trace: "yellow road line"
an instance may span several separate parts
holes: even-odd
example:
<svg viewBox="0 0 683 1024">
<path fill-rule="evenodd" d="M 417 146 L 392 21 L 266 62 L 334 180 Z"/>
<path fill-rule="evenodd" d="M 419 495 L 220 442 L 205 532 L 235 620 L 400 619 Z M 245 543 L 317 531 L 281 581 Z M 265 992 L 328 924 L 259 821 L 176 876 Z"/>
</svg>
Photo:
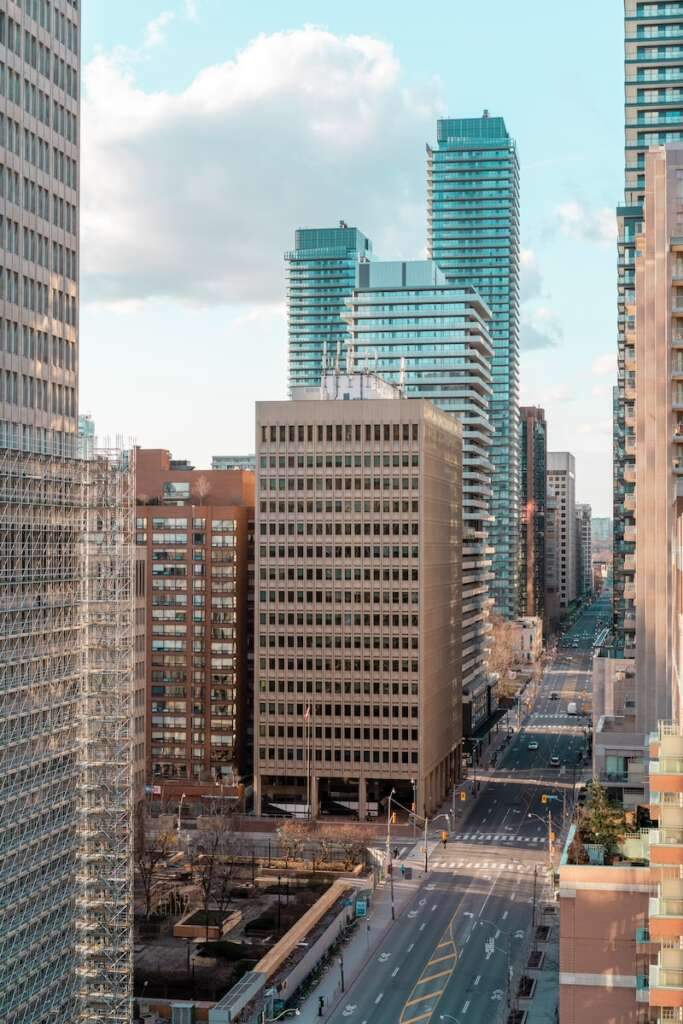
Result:
<svg viewBox="0 0 683 1024">
<path fill-rule="evenodd" d="M 416 1024 L 416 1022 L 424 1020 L 430 1018 L 432 1015 L 432 1011 L 421 1014 L 418 1016 L 404 1019 L 402 1017 L 402 1024 Z"/>
<path fill-rule="evenodd" d="M 434 992 L 423 994 L 425 995 L 418 996 L 408 1001 L 403 1005 L 407 1006 L 405 1007 L 413 1005 L 418 1002 L 437 997 L 437 996 L 441 995 L 444 989 Z"/>
<path fill-rule="evenodd" d="M 422 985 L 444 976 L 452 974 L 452 969 L 448 969 L 437 973 L 426 978 L 422 978 L 418 981 L 417 985 Z"/>
<path fill-rule="evenodd" d="M 446 954 L 440 957 L 431 959 L 428 963 L 428 965 L 434 965 L 443 961 L 451 959 L 457 955 L 457 951 L 455 949 L 450 953 Z"/>
</svg>

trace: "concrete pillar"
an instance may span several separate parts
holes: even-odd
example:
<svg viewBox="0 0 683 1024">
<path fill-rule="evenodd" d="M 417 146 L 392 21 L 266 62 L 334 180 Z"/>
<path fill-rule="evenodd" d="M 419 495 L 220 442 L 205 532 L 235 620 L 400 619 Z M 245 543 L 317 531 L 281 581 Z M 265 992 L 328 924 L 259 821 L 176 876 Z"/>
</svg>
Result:
<svg viewBox="0 0 683 1024">
<path fill-rule="evenodd" d="M 361 822 L 365 821 L 367 816 L 367 781 L 364 777 L 360 777 L 358 784 L 358 817 Z"/>
</svg>

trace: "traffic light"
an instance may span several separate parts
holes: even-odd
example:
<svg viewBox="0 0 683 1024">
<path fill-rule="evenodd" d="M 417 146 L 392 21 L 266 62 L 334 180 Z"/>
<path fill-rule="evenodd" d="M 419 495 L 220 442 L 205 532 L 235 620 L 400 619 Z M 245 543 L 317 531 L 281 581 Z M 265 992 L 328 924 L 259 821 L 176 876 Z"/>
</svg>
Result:
<svg viewBox="0 0 683 1024">
<path fill-rule="evenodd" d="M 442 831 L 440 835 L 441 841 L 443 847 L 446 847 L 448 838 L 448 834 L 446 831 Z"/>
<path fill-rule="evenodd" d="M 392 825 L 397 823 L 397 816 L 396 812 L 392 812 L 391 817 L 391 821 Z"/>
<path fill-rule="evenodd" d="M 411 812 L 414 813 L 415 813 L 416 809 L 416 805 L 414 801 L 411 805 Z"/>
<path fill-rule="evenodd" d="M 461 801 L 465 801 L 467 797 L 465 790 L 460 793 L 460 799 Z"/>
<path fill-rule="evenodd" d="M 542 804 L 547 804 L 548 800 L 548 796 L 546 794 L 542 794 L 541 796 L 541 800 Z"/>
</svg>

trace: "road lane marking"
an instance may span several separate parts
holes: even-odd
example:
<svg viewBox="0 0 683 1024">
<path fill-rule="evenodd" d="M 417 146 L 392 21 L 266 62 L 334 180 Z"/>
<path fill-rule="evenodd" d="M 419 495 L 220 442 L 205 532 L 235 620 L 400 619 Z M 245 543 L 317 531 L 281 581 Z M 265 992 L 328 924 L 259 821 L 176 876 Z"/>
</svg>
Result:
<svg viewBox="0 0 683 1024">
<path fill-rule="evenodd" d="M 378 996 L 377 996 L 375 1000 L 375 1004 L 379 1004 L 383 997 L 383 992 L 380 992 Z"/>
<path fill-rule="evenodd" d="M 442 989 L 435 992 L 425 994 L 414 998 L 406 1002 L 404 1006 L 410 1006 L 415 1004 L 419 1002 L 423 1002 L 426 1000 L 435 998 L 443 993 L 444 989 Z"/>
<path fill-rule="evenodd" d="M 420 929 L 418 930 L 424 930 L 426 926 L 426 922 L 425 922 L 420 925 Z"/>
<path fill-rule="evenodd" d="M 504 920 L 506 919 L 508 915 L 508 911 L 506 910 L 502 915 L 502 920 Z"/>
<path fill-rule="evenodd" d="M 436 910 L 438 905 L 434 904 L 436 905 L 431 906 L 433 907 L 431 908 L 432 912 Z"/>
<path fill-rule="evenodd" d="M 462 1008 L 461 1013 L 463 1013 L 463 1014 L 467 1012 L 470 1005 L 470 1001 L 468 999 Z"/>
<path fill-rule="evenodd" d="M 480 982 L 481 976 L 479 975 L 477 975 L 474 981 L 474 986 L 478 986 L 479 982 Z"/>
<path fill-rule="evenodd" d="M 407 948 L 407 952 L 411 952 L 412 951 L 414 947 L 414 943 L 411 943 Z"/>
<path fill-rule="evenodd" d="M 422 978 L 416 983 L 422 985 L 437 979 L 451 974 L 452 973 L 451 969 L 448 969 L 429 976 L 426 978 Z"/>
<path fill-rule="evenodd" d="M 428 965 L 434 965 L 440 962 L 450 959 L 456 955 L 455 951 L 440 957 L 430 959 L 428 962 Z"/>
<path fill-rule="evenodd" d="M 398 967 L 396 967 L 392 972 L 392 977 L 395 977 L 398 973 L 400 968 Z"/>
<path fill-rule="evenodd" d="M 417 1022 L 425 1020 L 432 1017 L 432 1010 L 414 1017 L 408 1018 L 402 1018 L 402 1024 L 417 1024 Z"/>
</svg>

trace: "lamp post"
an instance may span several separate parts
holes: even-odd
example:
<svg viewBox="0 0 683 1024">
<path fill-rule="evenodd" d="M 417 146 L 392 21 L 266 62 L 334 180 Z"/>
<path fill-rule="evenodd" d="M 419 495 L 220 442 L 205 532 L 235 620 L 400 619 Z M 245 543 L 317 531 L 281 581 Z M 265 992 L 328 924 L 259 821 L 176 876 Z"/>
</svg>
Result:
<svg viewBox="0 0 683 1024">
<path fill-rule="evenodd" d="M 548 867 L 550 872 L 552 872 L 553 863 L 552 862 L 552 817 L 550 808 L 548 809 L 547 826 L 548 860 Z M 534 818 L 539 821 L 545 826 L 547 821 L 539 815 L 532 813 L 528 813 L 527 818 Z"/>
<path fill-rule="evenodd" d="M 388 797 L 387 810 L 387 823 L 386 846 L 386 857 L 387 869 L 390 881 L 391 901 L 391 910 L 392 922 L 395 918 L 394 890 L 393 881 L 392 858 L 391 837 L 391 806 L 392 798 L 396 792 L 393 787 Z"/>
<path fill-rule="evenodd" d="M 429 819 L 425 816 L 424 838 L 425 860 L 425 866 L 424 868 L 426 874 L 428 870 L 428 829 Z M 432 825 L 441 818 L 445 818 L 449 823 L 450 828 L 450 820 L 449 815 L 445 813 L 441 813 L 431 820 Z"/>
<path fill-rule="evenodd" d="M 413 839 L 415 839 L 416 831 L 416 779 L 412 777 L 411 782 L 413 793 L 413 804 L 412 808 L 413 830 Z"/>
</svg>

